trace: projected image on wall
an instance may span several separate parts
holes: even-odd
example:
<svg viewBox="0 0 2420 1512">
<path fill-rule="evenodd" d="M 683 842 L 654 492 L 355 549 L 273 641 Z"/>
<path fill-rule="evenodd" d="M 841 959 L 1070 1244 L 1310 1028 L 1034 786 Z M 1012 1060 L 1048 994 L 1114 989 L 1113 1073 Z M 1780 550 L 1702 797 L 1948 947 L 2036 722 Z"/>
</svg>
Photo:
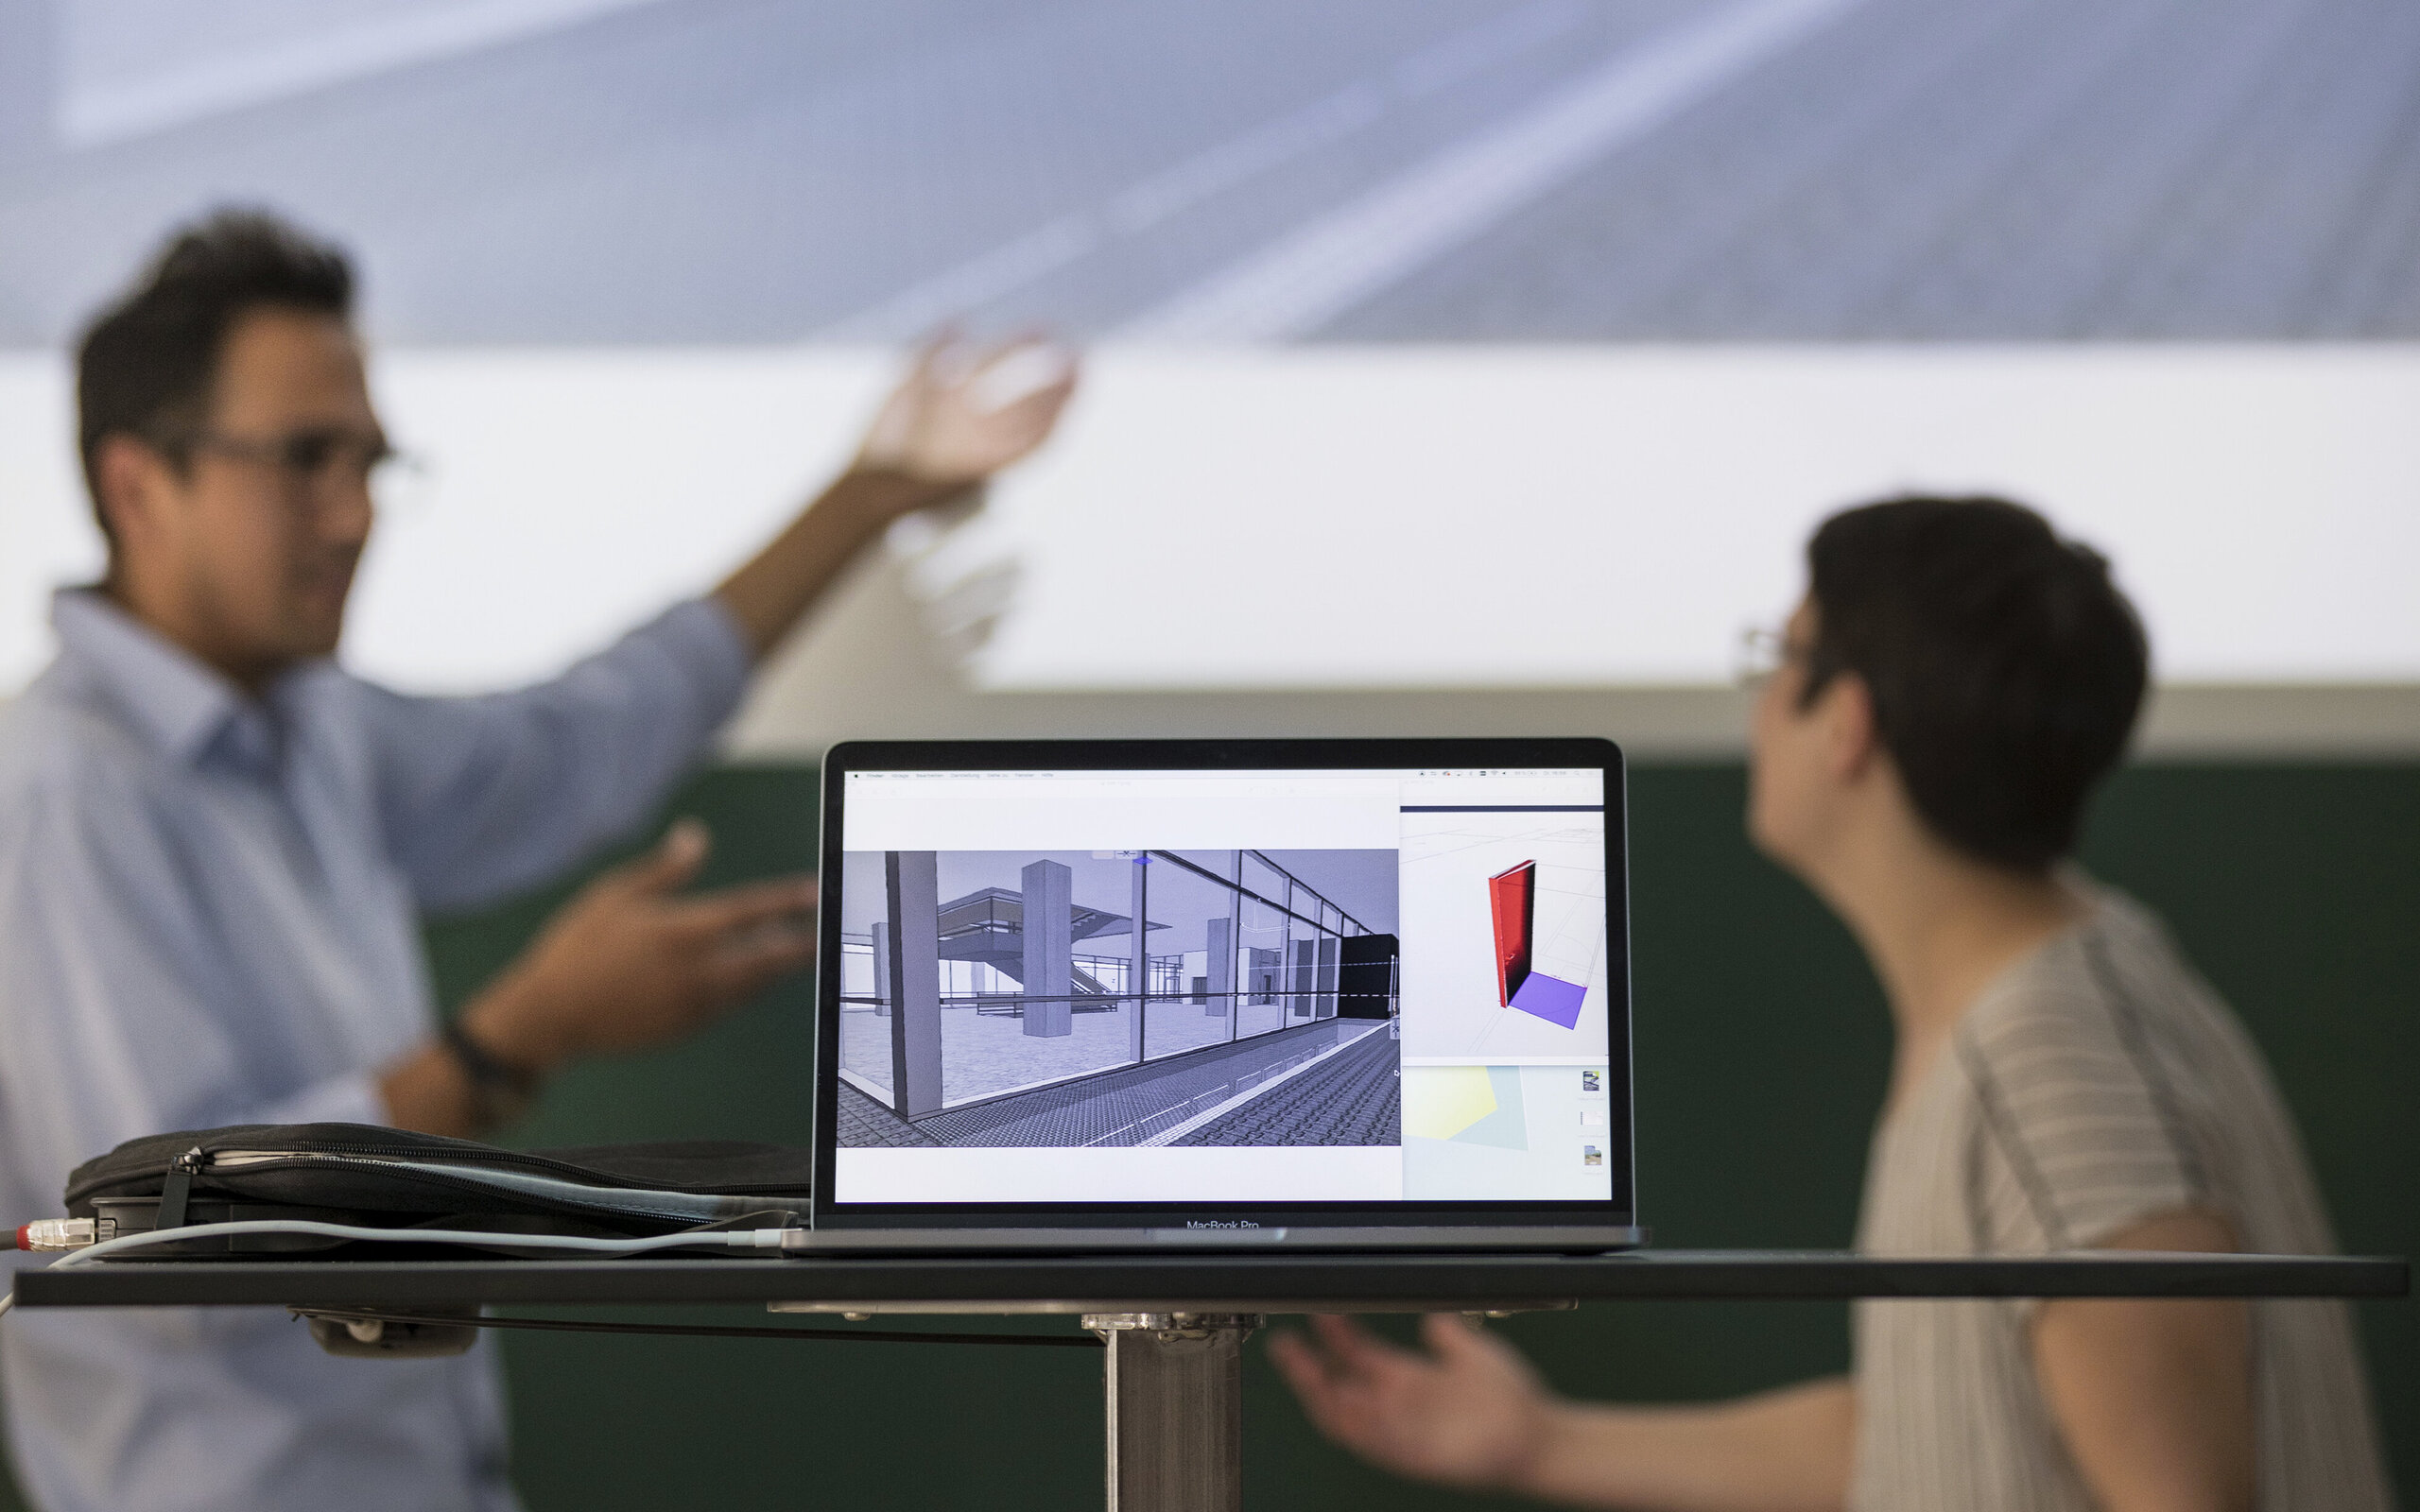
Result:
<svg viewBox="0 0 2420 1512">
<path fill-rule="evenodd" d="M 1948 8 L 1914 0 L 1463 0 L 1188 7 L 734 5 L 690 0 L 469 0 L 436 14 L 410 0 L 297 8 L 287 0 L 49 0 L 10 13 L 48 28 L 9 49 L 7 146 L 75 162 L 77 173 L 17 175 L 0 190 L 0 237 L 11 249 L 0 344 L 50 342 L 202 184 L 286 205 L 373 252 L 381 331 L 418 343 L 906 341 L 954 317 L 990 327 L 1035 320 L 1085 339 L 1458 341 L 2380 337 L 2420 334 L 2408 277 L 2412 176 L 2394 172 L 2416 26 L 2408 9 L 2350 3 L 2177 9 L 2142 1 Z"/>
<path fill-rule="evenodd" d="M 1394 1145 L 1399 1142 L 1396 854 L 1392 850 L 853 851 L 844 854 L 839 1135 L 846 1146 L 1016 1146 Z"/>
<path fill-rule="evenodd" d="M 723 0 L 23 1 L 0 60 L 0 693 L 42 664 L 47 589 L 97 570 L 58 352 L 172 224 L 217 198 L 274 205 L 359 254 L 378 389 L 398 442 L 432 464 L 424 503 L 383 521 L 347 648 L 362 671 L 417 689 L 463 692 L 544 672 L 729 567 L 847 447 L 906 345 L 941 328 L 1055 331 L 1089 352 L 1084 389 L 1058 444 L 997 491 L 990 515 L 907 574 L 952 670 L 984 692 L 1721 684 L 1738 631 L 1786 610 L 1806 528 L 1840 505 L 1907 488 L 2014 493 L 2109 552 L 2147 615 L 2164 679 L 2243 683 L 2420 681 L 2420 625 L 2394 565 L 2420 552 L 2407 419 L 2418 403 L 2420 11 L 2371 1 L 1943 5 L 1918 0 L 1249 0 L 1208 6 L 731 4 Z M 1100 585 L 1158 580 L 1172 560 L 1236 599 L 1100 632 Z"/>
</svg>

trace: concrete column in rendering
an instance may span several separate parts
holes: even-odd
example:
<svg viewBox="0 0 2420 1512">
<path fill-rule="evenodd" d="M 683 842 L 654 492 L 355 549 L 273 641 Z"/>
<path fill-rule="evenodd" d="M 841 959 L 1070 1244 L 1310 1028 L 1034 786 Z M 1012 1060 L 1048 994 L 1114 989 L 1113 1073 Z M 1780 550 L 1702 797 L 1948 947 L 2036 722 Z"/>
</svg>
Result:
<svg viewBox="0 0 2420 1512">
<path fill-rule="evenodd" d="M 1307 1018 L 1314 1016 L 1316 1005 L 1316 940 L 1290 937 L 1287 943 L 1287 1018 Z"/>
<path fill-rule="evenodd" d="M 1226 960 L 1231 996 L 1227 1001 L 1233 1010 L 1244 1005 L 1246 987 L 1242 935 L 1244 919 L 1243 876 L 1244 851 L 1237 850 L 1230 852 L 1230 873 L 1233 885 L 1228 898 L 1229 912 Z M 1230 1043 L 1240 1036 L 1241 1013 L 1235 1010 L 1229 1017 Z"/>
<path fill-rule="evenodd" d="M 1236 952 L 1232 935 L 1231 919 L 1214 918 L 1207 921 L 1206 951 L 1207 985 L 1206 1016 L 1222 1016 L 1230 1012 L 1234 1002 Z"/>
<path fill-rule="evenodd" d="M 1072 924 L 1071 870 L 1064 864 L 1045 860 L 1028 864 L 1021 871 L 1023 1033 L 1030 1037 L 1063 1037 L 1071 1032 L 1072 958 Z"/>
<path fill-rule="evenodd" d="M 872 928 L 874 995 L 878 1001 L 877 1016 L 890 1018 L 892 1005 L 890 965 L 890 928 L 887 921 L 874 923 Z"/>
<path fill-rule="evenodd" d="M 893 1109 L 909 1120 L 940 1111 L 942 1105 L 942 1041 L 939 954 L 937 852 L 885 852 L 887 908 L 890 923 L 889 973 L 894 1010 L 890 1021 L 892 1072 L 891 1099 Z"/>
<path fill-rule="evenodd" d="M 1129 1058 L 1138 1063 L 1145 1057 L 1146 995 L 1149 989 L 1148 883 L 1150 857 L 1145 853 L 1136 853 L 1132 864 L 1132 929 L 1130 938 L 1129 990 L 1132 995 L 1124 1006 L 1128 1022 Z"/>
</svg>

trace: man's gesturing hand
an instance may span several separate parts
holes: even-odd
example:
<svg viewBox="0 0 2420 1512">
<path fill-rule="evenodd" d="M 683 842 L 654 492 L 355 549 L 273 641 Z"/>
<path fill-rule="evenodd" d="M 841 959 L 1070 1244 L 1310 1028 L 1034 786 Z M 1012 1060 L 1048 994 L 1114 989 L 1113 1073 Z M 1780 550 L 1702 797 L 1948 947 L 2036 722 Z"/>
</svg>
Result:
<svg viewBox="0 0 2420 1512">
<path fill-rule="evenodd" d="M 752 883 L 704 894 L 681 895 L 705 861 L 711 842 L 703 824 L 683 818 L 649 853 L 597 877 L 559 911 L 504 978 L 465 1013 L 464 1024 L 493 1055 L 525 1071 L 543 1074 L 576 1057 L 642 1049 L 677 1040 L 813 958 L 815 883 L 804 877 Z"/>
<path fill-rule="evenodd" d="M 973 486 L 1029 454 L 1048 437 L 1077 382 L 1073 353 L 1036 338 L 1020 338 L 981 350 L 946 335 L 923 349 L 909 373 L 885 403 L 866 435 L 856 465 L 859 471 L 897 473 L 929 485 Z"/>
<path fill-rule="evenodd" d="M 930 512 L 961 517 L 980 505 L 980 488 L 994 473 L 1024 457 L 1048 438 L 1076 383 L 1074 353 L 1036 338 L 1020 339 L 983 351 L 946 336 L 928 345 L 876 415 L 852 465 L 782 532 L 717 588 L 717 595 L 756 654 L 769 652 L 865 547 L 906 517 Z"/>
<path fill-rule="evenodd" d="M 1543 1452 L 1552 1428 L 1555 1404 L 1531 1370 L 1510 1347 L 1455 1315 L 1436 1314 L 1424 1319 L 1423 1336 L 1431 1352 L 1424 1354 L 1389 1346 L 1342 1317 L 1316 1316 L 1310 1319 L 1318 1343 L 1288 1332 L 1271 1340 L 1270 1356 L 1299 1397 L 1311 1419 L 1329 1438 L 1398 1474 L 1472 1488 L 1512 1486 Z"/>
</svg>

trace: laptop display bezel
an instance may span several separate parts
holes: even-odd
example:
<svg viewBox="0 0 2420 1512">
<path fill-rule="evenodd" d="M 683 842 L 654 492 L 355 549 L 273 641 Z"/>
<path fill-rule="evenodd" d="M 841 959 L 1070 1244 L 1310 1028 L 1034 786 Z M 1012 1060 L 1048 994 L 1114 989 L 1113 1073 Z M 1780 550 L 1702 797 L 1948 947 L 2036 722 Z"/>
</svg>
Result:
<svg viewBox="0 0 2420 1512">
<path fill-rule="evenodd" d="M 836 745 L 822 764 L 821 887 L 815 1022 L 814 1115 L 816 1167 L 813 1222 L 818 1228 L 1179 1228 L 1206 1222 L 1328 1228 L 1370 1228 L 1630 1227 L 1636 1223 L 1626 794 L 1623 753 L 1612 741 L 1582 737 L 1427 739 L 969 741 L 867 741 Z M 1608 985 L 1606 1061 L 1608 1198 L 1582 1200 L 1494 1199 L 1455 1201 L 1074 1203 L 1063 1202 L 941 1203 L 841 1202 L 836 1199 L 840 1018 L 844 796 L 851 772 L 1159 770 L 1424 770 L 1442 769 L 1597 768 L 1603 773 Z"/>
</svg>

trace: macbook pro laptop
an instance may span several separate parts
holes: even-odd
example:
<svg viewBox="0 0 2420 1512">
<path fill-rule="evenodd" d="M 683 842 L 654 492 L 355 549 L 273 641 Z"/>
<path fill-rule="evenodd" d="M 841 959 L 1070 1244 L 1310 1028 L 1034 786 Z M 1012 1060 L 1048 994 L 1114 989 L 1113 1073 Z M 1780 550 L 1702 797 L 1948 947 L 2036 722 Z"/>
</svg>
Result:
<svg viewBox="0 0 2420 1512">
<path fill-rule="evenodd" d="M 825 763 L 812 1252 L 1157 1249 L 1171 1246 L 1599 1251 L 1639 1244 L 1634 1192 L 1623 768 L 1617 747 L 1593 738 L 1445 740 L 851 743 Z"/>
</svg>

